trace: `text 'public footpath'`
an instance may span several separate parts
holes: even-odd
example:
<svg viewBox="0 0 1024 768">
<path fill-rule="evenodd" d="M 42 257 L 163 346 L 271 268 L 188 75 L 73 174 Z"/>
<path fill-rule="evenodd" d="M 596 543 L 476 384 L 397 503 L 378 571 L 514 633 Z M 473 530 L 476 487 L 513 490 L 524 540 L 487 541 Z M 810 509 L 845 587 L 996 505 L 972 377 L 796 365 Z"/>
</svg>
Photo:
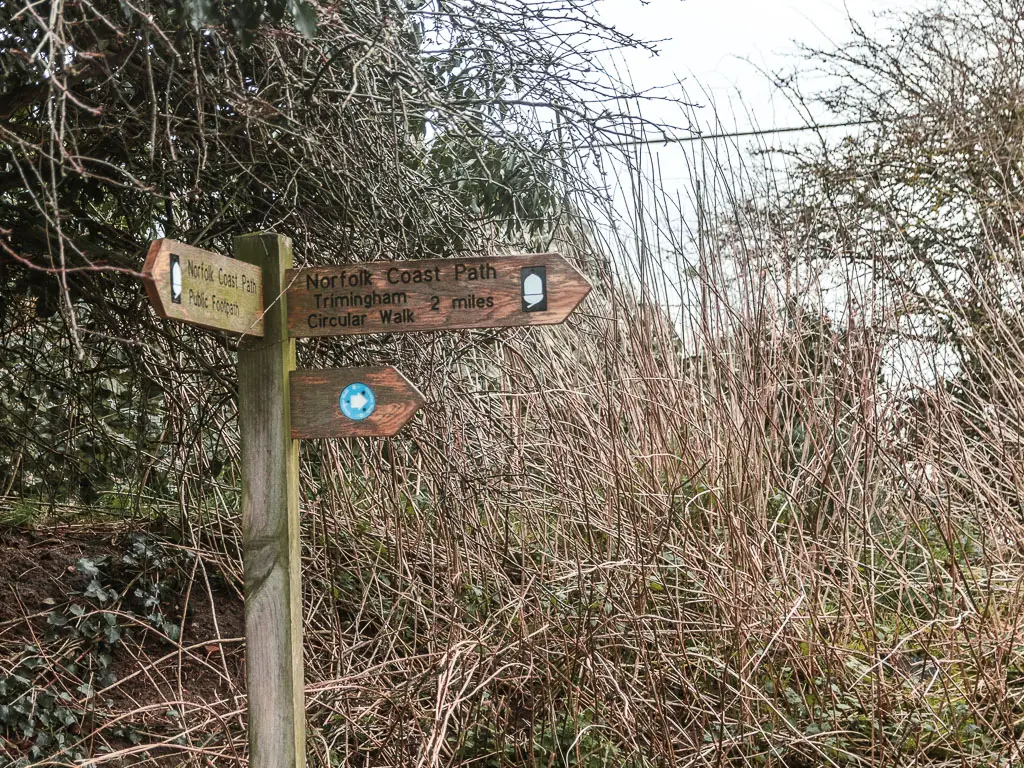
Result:
<svg viewBox="0 0 1024 768">
<path fill-rule="evenodd" d="M 212 265 L 185 257 L 185 274 L 190 279 L 186 297 L 188 305 L 196 308 L 218 312 L 229 317 L 237 317 L 241 315 L 242 309 L 239 302 L 216 292 L 219 289 L 229 291 L 238 291 L 255 296 L 260 289 L 260 284 L 249 276 L 230 272 L 221 267 L 215 269 Z M 207 283 L 208 287 L 197 286 L 196 282 Z"/>
</svg>

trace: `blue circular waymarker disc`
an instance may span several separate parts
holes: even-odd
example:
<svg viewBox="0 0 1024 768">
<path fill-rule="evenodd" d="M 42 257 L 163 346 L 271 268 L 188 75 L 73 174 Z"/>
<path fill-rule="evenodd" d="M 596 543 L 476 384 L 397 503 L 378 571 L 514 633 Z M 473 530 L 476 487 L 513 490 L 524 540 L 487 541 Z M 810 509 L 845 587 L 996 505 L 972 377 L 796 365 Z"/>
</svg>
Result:
<svg viewBox="0 0 1024 768">
<path fill-rule="evenodd" d="M 339 399 L 340 410 L 347 418 L 357 421 L 365 419 L 374 412 L 376 405 L 376 399 L 372 389 L 363 383 L 357 382 L 347 386 L 342 392 Z"/>
</svg>

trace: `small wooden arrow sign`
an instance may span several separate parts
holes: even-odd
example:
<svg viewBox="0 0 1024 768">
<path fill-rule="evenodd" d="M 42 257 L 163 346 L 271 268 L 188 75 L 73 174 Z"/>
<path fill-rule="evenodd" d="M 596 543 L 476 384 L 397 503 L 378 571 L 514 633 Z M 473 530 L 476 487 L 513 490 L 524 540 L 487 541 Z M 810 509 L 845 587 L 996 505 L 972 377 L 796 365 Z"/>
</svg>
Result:
<svg viewBox="0 0 1024 768">
<path fill-rule="evenodd" d="M 142 272 L 148 296 L 158 315 L 163 318 L 179 320 L 206 328 L 262 336 L 264 332 L 263 314 L 262 275 L 258 266 L 168 239 L 152 241 Z"/>
<path fill-rule="evenodd" d="M 363 263 L 354 265 L 292 269 L 286 273 L 289 334 L 293 337 L 364 334 L 554 324 L 562 322 L 588 294 L 592 287 L 582 273 L 557 253 L 478 258 Z"/>
<path fill-rule="evenodd" d="M 423 395 L 394 367 L 362 367 L 330 370 L 297 370 L 290 373 L 291 435 L 293 439 L 386 436 L 395 435 L 424 403 Z"/>
</svg>

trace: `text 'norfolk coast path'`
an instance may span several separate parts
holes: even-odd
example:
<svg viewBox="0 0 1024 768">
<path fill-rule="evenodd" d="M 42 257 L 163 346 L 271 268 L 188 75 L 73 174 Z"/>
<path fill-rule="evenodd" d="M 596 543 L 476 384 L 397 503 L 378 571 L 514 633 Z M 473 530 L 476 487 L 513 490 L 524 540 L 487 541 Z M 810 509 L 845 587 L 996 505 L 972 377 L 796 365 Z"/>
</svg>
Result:
<svg viewBox="0 0 1024 768">
<path fill-rule="evenodd" d="M 262 336 L 264 332 L 261 270 L 258 266 L 169 239 L 160 239 L 152 242 L 142 271 L 143 280 L 150 302 L 161 318 L 178 320 L 209 329 Z"/>
<path fill-rule="evenodd" d="M 472 258 L 363 263 L 343 266 L 293 269 L 286 271 L 289 334 L 293 337 L 365 334 L 555 324 L 562 322 L 588 294 L 592 287 L 582 273 L 557 253 Z"/>
</svg>

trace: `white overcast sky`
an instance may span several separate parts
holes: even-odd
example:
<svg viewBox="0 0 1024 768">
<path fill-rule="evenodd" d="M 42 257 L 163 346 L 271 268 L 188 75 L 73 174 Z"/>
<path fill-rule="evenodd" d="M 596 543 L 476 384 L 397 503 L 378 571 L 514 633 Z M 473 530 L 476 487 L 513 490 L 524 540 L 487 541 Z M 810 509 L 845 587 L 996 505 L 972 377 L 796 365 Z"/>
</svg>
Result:
<svg viewBox="0 0 1024 768">
<path fill-rule="evenodd" d="M 705 90 L 711 94 L 726 128 L 744 129 L 801 124 L 800 116 L 758 71 L 790 70 L 798 64 L 799 44 L 828 48 L 849 38 L 849 16 L 855 18 L 869 31 L 886 27 L 877 15 L 889 11 L 909 10 L 926 5 L 925 0 L 714 0 L 602 0 L 598 8 L 601 18 L 623 31 L 648 40 L 661 40 L 659 56 L 631 53 L 626 62 L 635 85 L 642 87 L 660 86 L 682 80 L 691 101 L 706 102 Z"/>
<path fill-rule="evenodd" d="M 854 19 L 870 34 L 877 37 L 894 24 L 891 14 L 937 5 L 937 0 L 666 0 L 599 0 L 598 11 L 603 21 L 645 40 L 658 40 L 659 56 L 629 52 L 624 60 L 636 89 L 666 86 L 681 80 L 688 101 L 705 105 L 696 112 L 698 127 L 703 134 L 806 125 L 807 116 L 788 102 L 785 95 L 774 89 L 766 73 L 789 73 L 801 68 L 800 45 L 829 50 L 850 40 L 850 18 Z M 653 192 L 653 198 L 678 202 L 673 210 L 647 205 L 672 221 L 671 229 L 694 232 L 694 168 L 698 167 L 704 152 L 696 142 L 679 145 L 655 145 L 648 148 L 663 190 Z M 804 136 L 813 141 L 814 133 L 789 133 L 757 140 L 715 141 L 710 151 L 716 162 L 726 156 L 726 166 L 746 165 L 747 148 L 792 146 Z M 670 276 L 666 291 L 677 290 L 678 294 L 664 296 L 665 303 L 679 312 L 679 322 L 697 305 L 694 284 L 681 276 L 676 286 Z M 635 191 L 628 173 L 615 184 L 616 207 L 630 219 Z M 850 286 L 839 273 L 833 286 L 826 278 L 821 286 L 825 304 L 841 307 Z M 643 107 L 645 117 L 684 126 L 690 121 L 677 107 L 670 111 L 651 105 Z M 678 241 L 685 259 L 695 254 L 685 234 Z M 801 79 L 807 93 L 828 84 Z M 668 253 L 661 240 L 653 250 Z M 835 118 L 821 112 L 815 116 L 818 120 Z M 654 166 L 645 159 L 645 174 Z M 626 253 L 632 247 L 627 238 Z"/>
<path fill-rule="evenodd" d="M 687 114 L 679 106 L 646 102 L 642 107 L 644 116 L 662 124 L 698 128 L 702 134 L 806 125 L 808 118 L 771 84 L 770 73 L 790 73 L 802 67 L 801 46 L 830 49 L 851 40 L 850 17 L 871 34 L 878 36 L 893 25 L 892 15 L 938 4 L 942 0 L 598 0 L 597 12 L 602 21 L 638 38 L 655 42 L 658 55 L 632 50 L 616 54 L 614 65 L 626 70 L 636 90 L 667 87 L 666 95 L 682 96 L 699 107 Z M 684 220 L 692 214 L 692 171 L 702 147 L 692 142 L 679 145 L 651 144 L 648 156 L 658 168 L 656 174 L 669 198 L 679 199 Z M 712 142 L 714 152 L 733 166 L 752 148 L 788 147 L 816 137 L 810 132 L 770 135 L 762 138 Z M 800 79 L 806 93 L 826 85 L 825 81 L 812 82 L 809 73 Z M 814 117 L 818 121 L 836 119 L 820 110 Z M 631 193 L 627 185 L 615 195 Z"/>
</svg>

